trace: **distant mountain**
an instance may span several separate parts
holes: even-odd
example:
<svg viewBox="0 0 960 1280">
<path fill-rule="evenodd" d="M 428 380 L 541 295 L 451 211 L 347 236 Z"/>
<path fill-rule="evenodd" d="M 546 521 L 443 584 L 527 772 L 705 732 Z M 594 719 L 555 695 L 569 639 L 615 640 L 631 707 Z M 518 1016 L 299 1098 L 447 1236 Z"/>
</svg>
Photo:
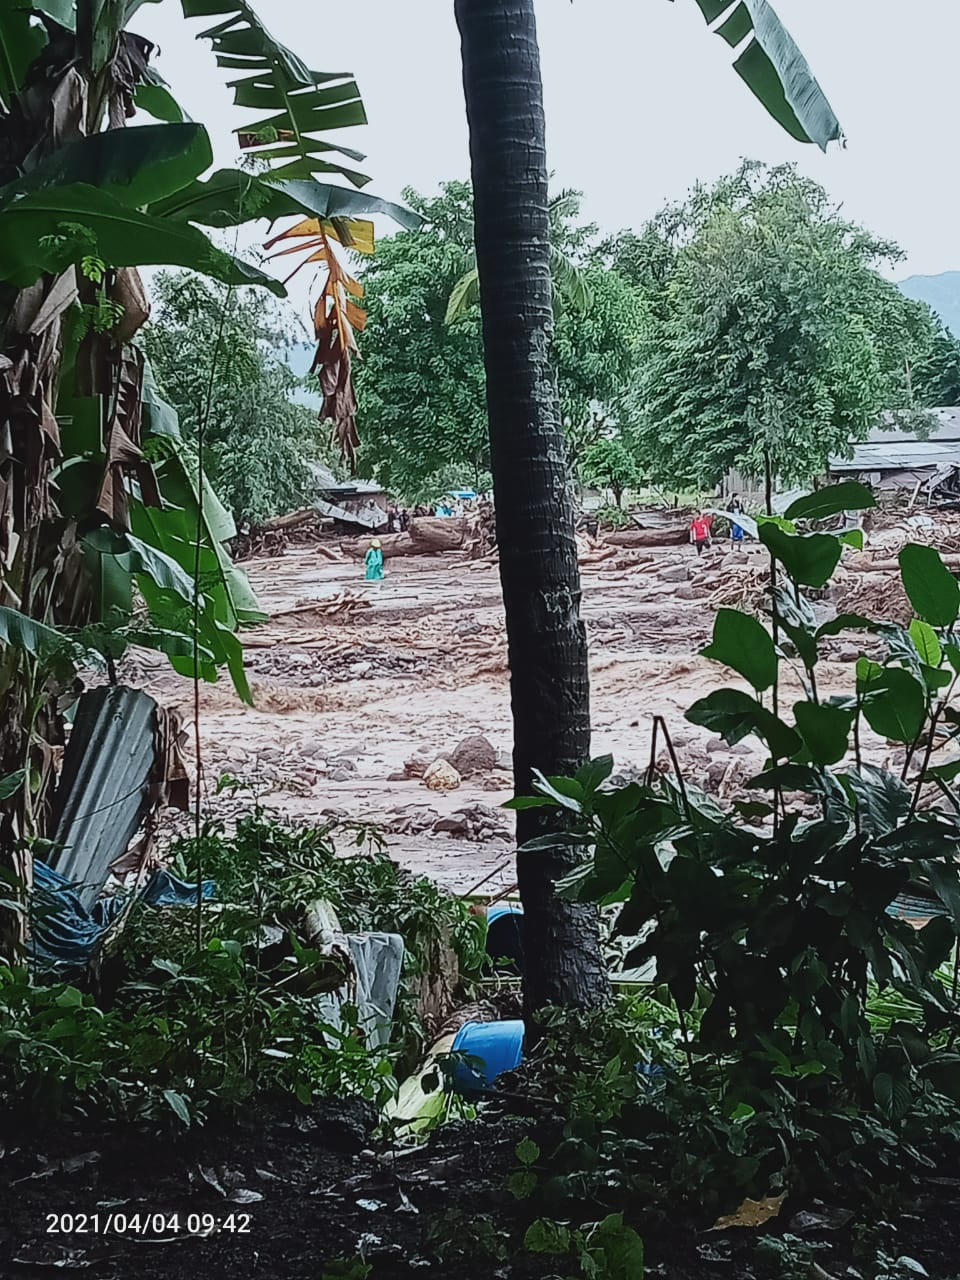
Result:
<svg viewBox="0 0 960 1280">
<path fill-rule="evenodd" d="M 900 290 L 909 298 L 927 303 L 940 317 L 946 327 L 950 329 L 954 335 L 960 336 L 960 271 L 951 271 L 932 276 L 913 276 L 899 283 Z"/>
</svg>

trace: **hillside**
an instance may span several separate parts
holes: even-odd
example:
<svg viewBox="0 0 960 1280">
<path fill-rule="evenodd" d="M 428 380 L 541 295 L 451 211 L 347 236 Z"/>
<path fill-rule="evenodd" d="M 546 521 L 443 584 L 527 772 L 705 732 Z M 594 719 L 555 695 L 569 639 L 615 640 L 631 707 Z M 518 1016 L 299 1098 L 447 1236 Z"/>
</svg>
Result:
<svg viewBox="0 0 960 1280">
<path fill-rule="evenodd" d="M 956 335 L 960 335 L 960 271 L 950 271 L 931 276 L 912 276 L 899 283 L 900 288 L 909 298 L 927 303 L 940 317 L 945 325 Z"/>
</svg>

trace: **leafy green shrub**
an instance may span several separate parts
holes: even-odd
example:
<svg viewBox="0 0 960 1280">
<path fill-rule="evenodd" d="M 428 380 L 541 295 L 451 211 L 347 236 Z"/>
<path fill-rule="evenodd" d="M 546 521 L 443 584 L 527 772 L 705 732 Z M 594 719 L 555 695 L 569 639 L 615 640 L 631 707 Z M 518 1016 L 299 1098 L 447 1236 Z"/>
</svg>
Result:
<svg viewBox="0 0 960 1280">
<path fill-rule="evenodd" d="M 679 1024 L 683 1066 L 671 1065 L 656 1118 L 640 1097 L 631 1060 L 610 1056 L 620 1064 L 648 1147 L 665 1138 L 659 1155 L 688 1190 L 721 1174 L 731 1188 L 769 1185 L 770 1180 L 833 1177 L 839 1164 L 896 1174 L 929 1160 L 924 1148 L 960 1133 L 960 1057 L 952 1047 L 960 1029 L 957 981 L 941 975 L 960 934 L 960 803 L 951 786 L 960 762 L 934 763 L 934 753 L 956 737 L 960 716 L 949 701 L 960 672 L 960 644 L 953 631 L 960 613 L 960 585 L 931 548 L 907 546 L 901 554 L 902 583 L 919 616 L 909 630 L 855 616 L 820 624 L 800 589 L 823 587 L 841 558 L 841 540 L 831 535 L 798 533 L 794 522 L 873 503 L 861 485 L 845 484 L 801 500 L 781 520 L 758 527 L 772 558 L 771 626 L 731 610 L 720 610 L 706 655 L 739 673 L 755 690 L 719 689 L 693 705 L 686 718 L 734 743 L 751 734 L 767 747 L 767 765 L 749 784 L 759 797 L 724 808 L 673 772 L 662 777 L 653 765 L 643 782 L 613 788 L 611 758 L 589 763 L 573 778 L 539 778 L 539 798 L 521 798 L 514 805 L 546 804 L 567 811 L 572 829 L 529 846 L 569 841 L 587 856 L 558 889 L 573 900 L 621 904 L 616 932 L 634 941 L 627 966 L 655 962 L 656 982 L 669 992 Z M 886 643 L 885 661 L 859 660 L 854 691 L 842 697 L 822 697 L 818 680 L 819 646 L 824 638 L 850 630 L 867 631 Z M 863 725 L 902 747 L 902 766 L 897 774 L 865 760 Z M 896 903 L 904 895 L 927 898 L 929 921 L 917 929 L 897 915 Z M 783 667 L 795 667 L 805 690 L 786 719 Z M 871 1004 L 891 995 L 903 1002 L 905 1016 L 871 1017 Z M 567 1072 L 566 1100 L 577 1097 L 577 1075 Z"/>
<path fill-rule="evenodd" d="M 601 506 L 596 510 L 595 515 L 600 526 L 612 529 L 620 529 L 632 524 L 629 513 L 620 507 L 614 506 Z"/>
<path fill-rule="evenodd" d="M 319 1096 L 360 1096 L 379 1103 L 392 1092 L 392 1065 L 385 1054 L 370 1053 L 354 1035 L 355 1012 L 346 1011 L 345 1030 L 327 1025 L 314 997 L 295 997 L 277 981 L 265 983 L 236 941 L 213 939 L 184 966 L 157 957 L 158 981 L 137 981 L 122 990 L 113 1008 L 101 1009 L 90 995 L 64 983 L 37 984 L 25 969 L 0 968 L 0 1099 L 18 1122 L 51 1121 L 63 1114 L 95 1113 L 135 1120 L 201 1121 L 213 1107 L 238 1105 L 255 1094 L 290 1093 L 304 1104 Z"/>
<path fill-rule="evenodd" d="M 93 1110 L 151 1120 L 175 1115 L 185 1124 L 217 1107 L 235 1106 L 255 1095 L 287 1093 L 305 1104 L 319 1096 L 359 1096 L 381 1105 L 395 1091 L 394 1062 L 415 1056 L 422 1035 L 416 1021 L 415 985 L 422 973 L 434 971 L 440 947 L 453 944 L 467 973 L 478 972 L 483 956 L 483 922 L 428 881 L 408 877 L 383 852 L 376 833 L 361 826 L 348 827 L 358 853 L 341 857 L 334 850 L 334 823 L 314 829 L 279 823 L 259 809 L 241 819 L 229 837 L 218 824 L 206 824 L 199 841 L 181 841 L 176 850 L 178 869 L 216 880 L 219 901 L 159 910 L 139 903 L 132 911 L 112 964 L 121 977 L 112 998 L 100 1008 L 91 995 L 64 983 L 38 984 L 22 969 L 0 969 L 0 1097 L 30 1115 L 52 1118 L 66 1111 Z M 342 1007 L 343 1028 L 329 1025 L 322 996 L 341 983 L 339 962 L 313 948 L 304 932 L 304 908 L 318 898 L 331 901 L 346 931 L 395 931 L 406 939 L 406 970 L 395 1020 L 395 1041 L 385 1051 L 365 1048 L 355 1009 Z M 262 944 L 268 936 L 279 940 L 269 954 Z"/>
</svg>

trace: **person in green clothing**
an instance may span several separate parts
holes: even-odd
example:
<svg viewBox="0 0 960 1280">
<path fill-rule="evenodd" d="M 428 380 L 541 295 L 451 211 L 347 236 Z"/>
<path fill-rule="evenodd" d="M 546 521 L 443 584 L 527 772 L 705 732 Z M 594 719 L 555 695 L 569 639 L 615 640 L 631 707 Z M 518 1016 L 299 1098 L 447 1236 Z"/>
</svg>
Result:
<svg viewBox="0 0 960 1280">
<path fill-rule="evenodd" d="M 380 540 L 373 539 L 365 557 L 366 570 L 365 575 L 365 580 L 379 581 L 384 579 L 384 563 Z"/>
</svg>

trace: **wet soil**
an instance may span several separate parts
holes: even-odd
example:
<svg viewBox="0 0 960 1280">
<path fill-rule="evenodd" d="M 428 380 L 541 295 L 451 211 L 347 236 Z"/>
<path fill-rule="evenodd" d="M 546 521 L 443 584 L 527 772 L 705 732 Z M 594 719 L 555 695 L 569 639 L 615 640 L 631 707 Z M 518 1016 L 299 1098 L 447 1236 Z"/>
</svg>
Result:
<svg viewBox="0 0 960 1280">
<path fill-rule="evenodd" d="M 27 1139 L 9 1135 L 0 1164 L 0 1276 L 26 1278 L 81 1273 L 103 1280 L 222 1280 L 261 1275 L 284 1280 L 321 1280 L 338 1274 L 336 1263 L 363 1255 L 373 1280 L 404 1280 L 429 1274 L 466 1280 L 535 1280 L 576 1271 L 576 1266 L 511 1252 L 504 1237 L 519 1238 L 535 1210 L 503 1189 L 516 1164 L 515 1145 L 535 1127 L 529 1118 L 494 1113 L 471 1125 L 449 1126 L 416 1151 L 386 1149 L 371 1138 L 373 1117 L 362 1104 L 332 1104 L 308 1112 L 280 1103 L 175 1140 L 139 1130 L 89 1124 Z M 648 1277 L 673 1280 L 783 1280 L 783 1262 L 757 1260 L 758 1230 L 719 1230 L 663 1212 L 643 1220 L 643 1205 L 632 1216 L 645 1238 Z M 956 1280 L 960 1272 L 960 1180 L 943 1176 L 913 1187 L 898 1211 L 896 1252 L 922 1264 L 931 1280 Z M 867 1277 L 876 1261 L 854 1251 L 863 1228 L 877 1225 L 877 1213 L 842 1218 L 842 1229 L 825 1230 L 803 1216 L 824 1207 L 788 1203 L 772 1228 L 817 1244 L 818 1277 L 844 1277 L 854 1262 Z M 538 1127 L 535 1134 L 547 1147 L 550 1136 Z"/>
</svg>

